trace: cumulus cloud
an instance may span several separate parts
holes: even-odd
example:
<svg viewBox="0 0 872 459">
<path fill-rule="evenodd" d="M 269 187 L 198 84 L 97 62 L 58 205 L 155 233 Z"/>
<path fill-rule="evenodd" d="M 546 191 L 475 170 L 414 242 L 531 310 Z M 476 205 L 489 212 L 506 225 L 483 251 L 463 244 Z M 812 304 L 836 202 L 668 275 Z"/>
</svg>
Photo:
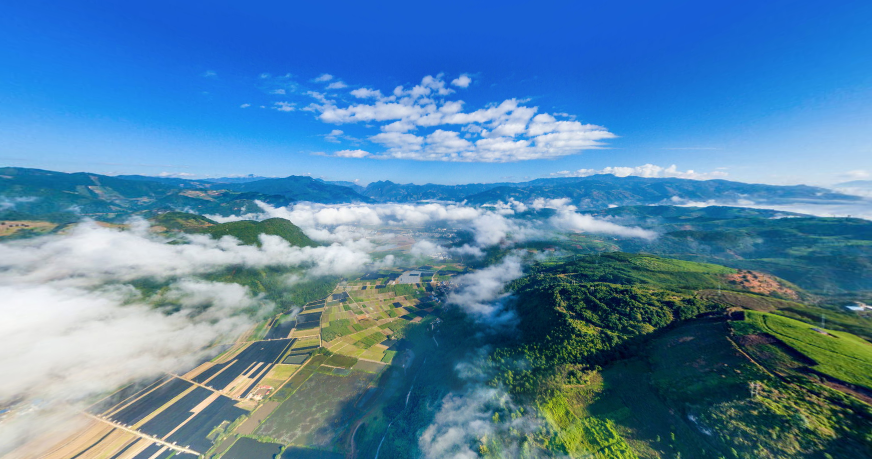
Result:
<svg viewBox="0 0 872 459">
<path fill-rule="evenodd" d="M 240 108 L 247 108 L 251 107 L 251 104 L 249 103 L 244 103 L 240 105 Z"/>
<path fill-rule="evenodd" d="M 359 149 L 353 150 L 342 150 L 334 152 L 332 156 L 336 157 L 345 158 L 365 158 L 371 156 L 369 152 Z"/>
<path fill-rule="evenodd" d="M 272 108 L 278 111 L 283 112 L 290 112 L 295 110 L 295 104 L 289 102 L 283 101 L 274 102 Z"/>
<path fill-rule="evenodd" d="M 361 88 L 350 91 L 350 94 L 355 97 L 363 99 L 374 98 L 378 99 L 382 98 L 382 94 L 379 90 L 375 90 L 367 88 Z"/>
<path fill-rule="evenodd" d="M 331 83 L 325 87 L 329 90 L 334 89 L 332 90 L 346 88 L 348 85 L 341 81 L 336 81 Z"/>
<path fill-rule="evenodd" d="M 349 92 L 358 101 L 351 103 L 316 92 L 307 93 L 316 100 L 304 110 L 316 112 L 322 122 L 334 124 L 350 124 L 355 123 L 378 127 L 382 132 L 369 136 L 368 140 L 385 148 L 371 157 L 435 161 L 480 162 L 505 162 L 558 157 L 604 147 L 603 141 L 616 137 L 603 127 L 584 123 L 555 114 L 538 113 L 538 107 L 527 106 L 520 99 L 509 99 L 470 111 L 464 111 L 464 101 L 448 99 L 454 92 L 440 75 L 426 75 L 420 83 L 411 87 L 399 86 L 385 95 L 378 89 L 360 88 Z M 468 88 L 472 80 L 467 74 L 450 81 L 452 86 Z M 316 80 L 324 82 L 332 80 L 332 76 L 323 80 Z M 336 81 L 331 86 L 345 83 Z"/>
<path fill-rule="evenodd" d="M 457 78 L 451 81 L 451 85 L 463 88 L 467 88 L 473 80 L 467 75 L 463 74 Z"/>
<path fill-rule="evenodd" d="M 313 79 L 312 81 L 317 82 L 327 82 L 332 80 L 333 76 L 330 74 L 325 73 Z"/>
<path fill-rule="evenodd" d="M 586 177 L 594 175 L 613 175 L 620 177 L 636 176 L 650 178 L 680 178 L 700 180 L 706 180 L 726 177 L 728 174 L 722 171 L 704 172 L 697 172 L 693 170 L 682 171 L 678 170 L 676 165 L 672 165 L 668 167 L 663 167 L 651 164 L 634 167 L 607 167 L 603 169 L 579 169 L 575 171 L 568 171 L 568 170 L 552 173 L 551 176 L 560 177 Z"/>
</svg>

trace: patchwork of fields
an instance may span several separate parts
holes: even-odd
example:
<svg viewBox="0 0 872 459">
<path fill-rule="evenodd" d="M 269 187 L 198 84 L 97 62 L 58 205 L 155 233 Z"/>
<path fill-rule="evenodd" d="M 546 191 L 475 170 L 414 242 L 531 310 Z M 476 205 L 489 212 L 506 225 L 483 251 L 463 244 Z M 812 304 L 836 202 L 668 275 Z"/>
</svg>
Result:
<svg viewBox="0 0 872 459">
<path fill-rule="evenodd" d="M 221 354 L 181 375 L 170 374 L 124 387 L 94 404 L 87 410 L 88 424 L 45 458 L 153 459 L 194 457 L 263 459 L 282 458 L 342 458 L 353 424 L 377 404 L 386 391 L 378 382 L 385 369 L 393 363 L 403 366 L 412 358 L 402 358 L 404 329 L 434 314 L 439 300 L 433 295 L 435 283 L 394 284 L 399 273 L 373 274 L 340 285 L 326 298 L 306 304 L 298 314 L 281 313 L 253 327 L 235 342 L 216 347 Z M 388 378 L 389 393 L 395 391 L 402 371 Z"/>
</svg>

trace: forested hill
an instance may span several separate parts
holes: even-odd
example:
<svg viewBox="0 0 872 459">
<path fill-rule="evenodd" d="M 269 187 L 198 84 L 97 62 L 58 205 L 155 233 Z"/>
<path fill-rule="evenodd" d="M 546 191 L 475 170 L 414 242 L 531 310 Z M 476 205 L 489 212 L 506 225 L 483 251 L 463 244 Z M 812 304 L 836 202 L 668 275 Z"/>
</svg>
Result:
<svg viewBox="0 0 872 459">
<path fill-rule="evenodd" d="M 872 439 L 867 435 L 872 412 L 870 393 L 864 389 L 872 386 L 867 374 L 852 370 L 872 365 L 868 342 L 848 333 L 820 329 L 812 324 L 822 309 L 741 291 L 743 286 L 724 283 L 734 270 L 720 266 L 668 259 L 654 256 L 614 253 L 600 256 L 592 255 L 534 265 L 528 275 L 511 283 L 520 336 L 517 341 L 498 344 L 489 357 L 490 386 L 506 388 L 535 407 L 555 434 L 539 445 L 569 457 L 646 458 L 686 457 L 719 459 L 866 457 L 872 449 Z M 823 311 L 837 323 L 830 326 L 870 328 L 864 320 L 835 309 Z"/>
<path fill-rule="evenodd" d="M 217 239 L 224 236 L 233 236 L 248 245 L 260 245 L 259 235 L 264 234 L 278 236 L 286 240 L 293 246 L 306 247 L 314 247 L 319 245 L 305 235 L 301 229 L 288 220 L 280 218 L 273 218 L 261 221 L 253 221 L 249 220 L 221 223 L 199 215 L 182 212 L 167 212 L 151 218 L 153 229 L 160 232 L 173 231 L 208 234 Z"/>
<path fill-rule="evenodd" d="M 261 245 L 259 236 L 262 234 L 278 236 L 286 240 L 293 246 L 306 247 L 314 247 L 318 244 L 305 235 L 301 229 L 286 219 L 278 218 L 273 218 L 261 221 L 253 221 L 247 220 L 217 224 L 199 229 L 197 232 L 208 234 L 215 238 L 219 238 L 223 236 L 232 236 L 249 245 Z"/>
</svg>

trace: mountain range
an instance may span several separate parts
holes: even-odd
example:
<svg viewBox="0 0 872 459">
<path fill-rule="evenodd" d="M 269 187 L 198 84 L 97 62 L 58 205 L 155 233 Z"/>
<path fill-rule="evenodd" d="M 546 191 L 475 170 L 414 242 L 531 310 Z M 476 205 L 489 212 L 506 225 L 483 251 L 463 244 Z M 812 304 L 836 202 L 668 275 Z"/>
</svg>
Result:
<svg viewBox="0 0 872 459">
<path fill-rule="evenodd" d="M 428 184 L 422 185 L 377 181 L 363 187 L 351 182 L 330 182 L 306 176 L 291 176 L 283 178 L 252 177 L 196 180 L 135 175 L 109 176 L 91 173 L 68 173 L 26 168 L 0 167 L 0 214 L 12 212 L 61 219 L 84 215 L 104 219 L 124 218 L 135 213 L 157 213 L 177 210 L 226 215 L 257 211 L 256 199 L 277 206 L 303 201 L 331 204 L 354 203 L 439 201 L 465 202 L 475 205 L 485 205 L 514 200 L 528 203 L 538 198 L 553 199 L 568 198 L 572 204 L 584 210 L 618 206 L 685 203 L 714 201 L 722 203 L 746 200 L 758 203 L 775 204 L 796 202 L 855 201 L 863 199 L 822 188 L 802 185 L 788 186 L 753 184 L 723 180 L 705 181 L 671 178 L 618 177 L 611 175 L 594 175 L 589 177 L 536 179 L 529 182 L 450 185 Z"/>
</svg>

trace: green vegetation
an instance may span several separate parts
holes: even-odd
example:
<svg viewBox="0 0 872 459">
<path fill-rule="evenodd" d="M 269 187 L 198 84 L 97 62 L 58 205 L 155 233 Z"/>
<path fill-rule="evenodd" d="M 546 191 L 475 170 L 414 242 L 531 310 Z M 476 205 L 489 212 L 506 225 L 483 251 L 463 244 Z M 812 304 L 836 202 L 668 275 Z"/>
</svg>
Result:
<svg viewBox="0 0 872 459">
<path fill-rule="evenodd" d="M 386 336 L 380 332 L 374 332 L 359 340 L 355 345 L 360 348 L 368 348 L 385 340 Z"/>
<path fill-rule="evenodd" d="M 778 211 L 721 207 L 691 208 L 664 206 L 633 206 L 600 211 L 601 215 L 610 216 L 623 224 L 648 226 L 664 235 L 652 242 L 632 241 L 620 241 L 620 247 L 626 251 L 642 251 L 686 259 L 713 262 L 737 268 L 763 271 L 787 280 L 803 288 L 826 293 L 872 289 L 872 222 L 863 219 L 810 217 Z"/>
<path fill-rule="evenodd" d="M 323 327 L 321 331 L 322 339 L 327 342 L 331 341 L 339 337 L 351 334 L 354 332 L 350 329 L 351 321 L 347 319 L 336 319 L 338 320 L 331 321 L 327 327 Z"/>
<path fill-rule="evenodd" d="M 761 332 L 770 333 L 817 363 L 813 368 L 817 371 L 843 381 L 872 389 L 872 344 L 856 336 L 847 333 L 828 330 L 816 329 L 809 324 L 792 319 L 771 314 L 746 311 L 746 320 Z M 751 330 L 746 329 L 739 332 L 746 334 Z"/>
<path fill-rule="evenodd" d="M 207 227 L 218 225 L 218 223 L 208 218 L 196 214 L 172 211 L 159 214 L 150 219 L 153 225 L 161 227 L 171 231 L 197 231 Z"/>
<path fill-rule="evenodd" d="M 638 457 L 615 429 L 611 421 L 590 417 L 580 418 L 573 414 L 566 399 L 563 395 L 557 394 L 539 406 L 540 409 L 547 420 L 558 429 L 560 438 L 567 449 L 573 456 L 581 456 L 592 455 L 597 458 L 608 459 L 637 459 Z"/>
<path fill-rule="evenodd" d="M 261 246 L 259 235 L 264 234 L 278 236 L 284 239 L 294 246 L 303 247 L 314 247 L 318 245 L 303 233 L 301 229 L 289 221 L 281 218 L 272 218 L 258 222 L 246 220 L 217 224 L 200 229 L 196 232 L 208 234 L 217 239 L 224 236 L 232 236 L 240 240 L 244 244 Z"/>
</svg>

